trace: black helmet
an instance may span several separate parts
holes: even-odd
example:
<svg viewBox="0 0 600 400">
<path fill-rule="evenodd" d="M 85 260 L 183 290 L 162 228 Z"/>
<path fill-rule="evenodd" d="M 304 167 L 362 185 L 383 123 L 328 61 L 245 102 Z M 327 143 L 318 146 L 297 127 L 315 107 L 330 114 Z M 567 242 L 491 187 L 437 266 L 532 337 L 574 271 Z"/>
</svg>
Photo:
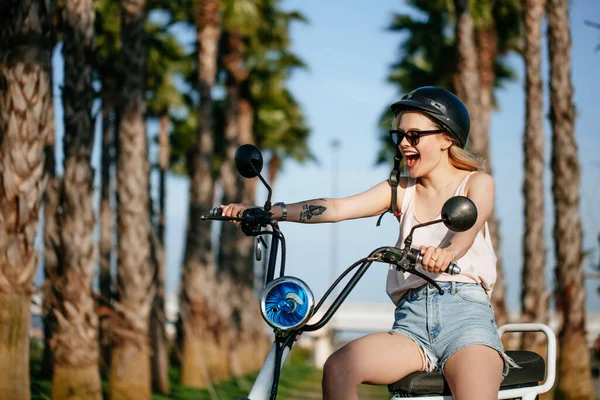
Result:
<svg viewBox="0 0 600 400">
<path fill-rule="evenodd" d="M 410 110 L 417 110 L 422 112 L 440 124 L 447 132 L 451 137 L 457 140 L 460 147 L 464 148 L 466 144 L 470 129 L 470 118 L 468 110 L 462 101 L 452 93 L 444 89 L 431 86 L 425 86 L 414 90 L 405 96 L 399 101 L 391 105 L 392 112 L 396 115 L 401 111 Z"/>
</svg>

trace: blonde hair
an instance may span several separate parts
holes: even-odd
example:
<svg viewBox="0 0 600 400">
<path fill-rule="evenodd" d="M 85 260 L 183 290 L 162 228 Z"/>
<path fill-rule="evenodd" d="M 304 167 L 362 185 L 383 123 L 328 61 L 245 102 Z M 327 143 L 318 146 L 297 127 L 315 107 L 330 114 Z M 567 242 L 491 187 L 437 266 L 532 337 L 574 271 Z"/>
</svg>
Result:
<svg viewBox="0 0 600 400">
<path fill-rule="evenodd" d="M 446 131 L 445 135 L 450 138 L 453 144 L 448 149 L 448 157 L 451 164 L 458 169 L 470 171 L 478 171 L 483 169 L 483 162 L 482 158 L 460 147 L 455 139 L 447 133 L 447 129 L 436 122 L 426 114 L 416 110 L 411 112 L 416 112 L 430 120 L 433 125 L 437 128 Z M 407 110 L 399 112 L 393 119 L 392 124 L 392 129 L 398 129 L 401 117 Z"/>
</svg>

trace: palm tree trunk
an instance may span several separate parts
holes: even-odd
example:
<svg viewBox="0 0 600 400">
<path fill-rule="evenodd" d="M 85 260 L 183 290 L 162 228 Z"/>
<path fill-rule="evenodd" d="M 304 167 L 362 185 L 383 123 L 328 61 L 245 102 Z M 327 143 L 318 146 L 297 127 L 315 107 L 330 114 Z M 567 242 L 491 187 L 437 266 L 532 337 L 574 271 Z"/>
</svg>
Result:
<svg viewBox="0 0 600 400">
<path fill-rule="evenodd" d="M 475 42 L 475 32 L 474 23 L 466 0 L 454 0 L 456 16 L 456 32 L 458 56 L 458 76 L 459 92 L 462 94 L 462 98 L 469 111 L 471 119 L 471 125 L 469 143 L 473 152 L 477 154 L 485 147 L 483 143 L 487 138 L 483 137 L 480 113 L 481 96 L 480 95 L 480 80 L 479 69 L 477 61 L 478 54 Z"/>
<path fill-rule="evenodd" d="M 104 311 L 99 313 L 99 336 L 101 373 L 105 376 L 109 373 L 111 344 L 110 321 L 110 312 L 108 307 L 113 296 L 112 289 L 112 279 L 111 270 L 113 246 L 113 233 L 114 225 L 111 201 L 114 183 L 111 174 L 111 167 L 113 160 L 113 142 L 116 116 L 114 99 L 116 94 L 115 86 L 110 77 L 104 77 L 102 92 L 102 124 L 101 189 L 100 212 L 99 257 L 100 258 L 99 285 L 101 298 L 99 308 Z"/>
<path fill-rule="evenodd" d="M 219 266 L 219 276 L 234 289 L 229 293 L 225 293 L 225 297 L 220 301 L 229 301 L 231 306 L 230 310 L 231 315 L 226 319 L 230 320 L 229 336 L 225 343 L 229 351 L 225 356 L 229 359 L 230 368 L 225 371 L 226 375 L 218 378 L 226 379 L 231 372 L 235 376 L 242 376 L 245 372 L 242 364 L 244 360 L 241 356 L 242 331 L 241 310 L 243 302 L 240 297 L 245 280 L 250 278 L 244 274 L 240 264 L 244 262 L 238 243 L 243 235 L 234 224 L 223 224 L 220 237 Z M 221 204 L 239 203 L 243 201 L 243 180 L 234 168 L 234 155 L 239 144 L 238 140 L 239 128 L 239 85 L 228 68 L 235 68 L 232 64 L 240 65 L 241 61 L 241 53 L 232 54 L 231 47 L 227 46 L 229 50 L 224 57 L 225 68 L 228 72 L 227 93 L 227 105 L 225 113 L 225 157 L 220 169 L 220 176 L 223 189 Z M 231 40 L 226 41 L 231 45 Z"/>
<path fill-rule="evenodd" d="M 549 0 L 547 5 L 550 70 L 550 115 L 552 130 L 552 169 L 553 173 L 552 190 L 555 207 L 554 241 L 556 254 L 557 308 L 563 318 L 559 336 L 558 396 L 575 399 L 593 399 L 591 379 L 590 358 L 586 339 L 585 320 L 585 293 L 583 264 L 584 256 L 582 246 L 583 235 L 579 209 L 579 195 L 580 173 L 574 127 L 575 111 L 571 73 L 571 42 L 568 12 L 568 0 Z"/>
<path fill-rule="evenodd" d="M 226 318 L 231 324 L 228 330 L 228 336 L 223 342 L 222 354 L 228 361 L 228 367 L 219 371 L 218 375 L 213 370 L 215 382 L 229 378 L 232 372 L 236 377 L 244 374 L 241 368 L 241 360 L 236 357 L 240 354 L 237 347 L 240 339 L 240 323 L 239 308 L 233 305 L 240 293 L 238 287 L 245 277 L 238 274 L 241 260 L 240 248 L 238 243 L 243 235 L 234 224 L 223 224 L 221 231 L 219 247 L 218 272 L 220 279 L 227 282 L 233 289 L 230 293 L 224 293 L 225 298 L 219 299 L 223 302 L 230 302 L 232 314 Z M 220 176 L 223 192 L 221 204 L 239 203 L 243 201 L 242 192 L 243 182 L 234 165 L 234 156 L 239 144 L 239 85 L 228 68 L 232 67 L 231 63 L 241 63 L 241 52 L 232 56 L 230 46 L 226 45 L 227 49 L 223 57 L 226 71 L 228 72 L 227 85 L 227 103 L 225 112 L 224 153 L 224 159 L 220 169 Z"/>
<path fill-rule="evenodd" d="M 491 175 L 492 171 L 491 164 L 491 154 L 489 144 L 490 118 L 493 107 L 493 93 L 495 78 L 495 63 L 497 55 L 497 31 L 493 19 L 485 27 L 477 31 L 477 42 L 480 82 L 480 107 L 479 112 L 481 135 L 475 142 L 477 148 L 476 153 L 486 160 L 484 171 Z M 496 269 L 497 275 L 492 301 L 497 325 L 501 326 L 508 322 L 508 315 L 505 303 L 506 287 L 504 280 L 503 266 L 501 254 L 500 232 L 499 221 L 494 213 L 488 222 L 492 243 L 497 255 Z M 473 138 L 470 143 L 473 144 Z"/>
<path fill-rule="evenodd" d="M 94 125 L 91 117 L 93 96 L 91 66 L 87 60 L 93 48 L 93 25 L 95 16 L 91 1 L 70 0 L 66 2 L 63 11 L 64 28 L 63 55 L 65 62 L 65 76 L 63 95 L 65 131 L 64 138 L 64 175 L 61 189 L 60 242 L 58 281 L 56 285 L 57 306 L 54 312 L 57 319 L 57 325 L 51 341 L 54 364 L 52 399 L 102 399 L 98 366 L 99 352 L 97 340 L 98 323 L 95 302 L 92 292 L 92 281 L 95 269 L 96 251 L 94 240 L 95 217 L 93 207 L 93 187 L 94 175 L 90 164 L 94 133 Z"/>
<path fill-rule="evenodd" d="M 263 330 L 257 302 L 253 300 L 254 266 L 252 257 L 253 241 L 251 237 L 246 237 L 233 224 L 226 224 L 221 232 L 219 265 L 225 279 L 229 279 L 236 290 L 228 297 L 232 303 L 231 350 L 230 359 L 233 374 L 238 377 L 258 368 L 263 360 L 263 354 L 257 349 L 256 330 Z M 256 179 L 244 181 L 234 169 L 234 157 L 237 147 L 241 144 L 254 142 L 253 128 L 254 112 L 250 99 L 248 84 L 248 72 L 244 65 L 245 42 L 242 35 L 234 31 L 226 31 L 225 52 L 223 59 L 224 68 L 227 72 L 227 102 L 225 137 L 226 146 L 225 160 L 221 168 L 221 178 L 223 185 L 223 195 L 222 204 L 245 201 L 254 204 Z"/>
<path fill-rule="evenodd" d="M 281 159 L 277 153 L 273 151 L 270 159 L 268 165 L 269 183 L 274 191 L 274 189 L 276 182 L 281 166 Z"/>
<path fill-rule="evenodd" d="M 211 90 L 215 82 L 218 47 L 221 27 L 219 0 L 206 0 L 196 2 L 196 19 L 198 43 L 198 79 L 200 103 L 196 144 L 191 156 L 190 169 L 190 187 L 187 236 L 183 270 L 181 294 L 181 318 L 183 334 L 183 346 L 181 384 L 185 386 L 198 387 L 206 387 L 210 384 L 209 363 L 226 360 L 219 355 L 217 338 L 209 327 L 218 325 L 215 304 L 218 299 L 215 295 L 217 288 L 215 273 L 215 263 L 211 242 L 211 224 L 201 220 L 201 215 L 212 207 L 214 195 L 214 182 L 211 165 L 211 158 L 214 150 L 212 113 L 213 109 Z"/>
<path fill-rule="evenodd" d="M 246 315 L 247 323 L 243 324 L 247 339 L 245 347 L 248 354 L 248 362 L 243 369 L 246 373 L 259 370 L 270 348 L 271 343 L 264 331 L 264 323 L 260 315 L 259 303 L 254 292 L 255 275 L 254 270 L 254 239 L 245 235 L 240 237 L 238 244 L 240 254 L 250 280 L 245 283 L 247 297 L 243 311 Z M 240 144 L 255 143 L 254 132 L 254 119 L 255 111 L 252 105 L 250 92 L 247 78 L 242 87 L 240 103 L 240 116 L 239 120 L 240 130 Z M 243 201 L 249 204 L 256 204 L 256 186 L 259 178 L 244 179 L 243 186 Z"/>
<path fill-rule="evenodd" d="M 471 151 L 486 160 L 486 172 L 491 173 L 489 143 L 489 118 L 492 107 L 492 93 L 494 78 L 494 64 L 497 52 L 495 30 L 493 26 L 481 32 L 479 36 L 480 42 L 479 49 L 476 45 L 474 23 L 466 0 L 454 0 L 456 15 L 456 32 L 458 52 L 458 59 L 459 91 L 462 95 L 471 116 L 471 131 L 469 141 Z M 507 320 L 507 314 L 505 304 L 505 293 L 502 264 L 499 255 L 499 229 L 497 219 L 493 216 L 488 222 L 490 229 L 490 235 L 498 256 L 496 267 L 497 275 L 492 301 L 498 325 L 504 324 Z"/>
<path fill-rule="evenodd" d="M 166 215 L 166 176 L 169 165 L 170 150 L 169 137 L 169 130 L 170 118 L 167 113 L 161 117 L 160 123 L 159 142 L 159 154 L 158 158 L 159 170 L 159 206 L 158 227 L 157 231 L 160 242 L 164 247 Z"/>
<path fill-rule="evenodd" d="M 522 293 L 521 322 L 535 322 L 548 323 L 549 294 L 545 282 L 546 249 L 544 235 L 544 185 L 543 181 L 544 167 L 543 96 L 541 65 L 541 29 L 546 0 L 527 0 L 524 8 L 525 44 L 525 81 L 526 103 L 525 137 L 523 142 L 525 179 L 523 183 L 525 226 L 523 245 Z M 523 335 L 522 348 L 543 354 L 544 341 L 536 334 Z"/>
<path fill-rule="evenodd" d="M 112 322 L 113 341 L 109 382 L 109 394 L 111 399 L 149 399 L 151 395 L 151 384 L 149 324 L 151 306 L 154 296 L 152 289 L 153 274 L 150 257 L 149 180 L 149 166 L 147 156 L 147 144 L 144 113 L 145 41 L 144 25 L 145 21 L 145 0 L 135 1 L 122 0 L 121 4 L 124 80 L 122 89 L 117 148 L 117 186 L 118 206 L 117 221 L 118 237 L 117 302 Z"/>
<path fill-rule="evenodd" d="M 55 132 L 53 102 L 51 102 L 48 114 L 48 139 L 45 148 L 45 173 L 47 181 L 46 190 L 44 194 L 44 272 L 45 278 L 43 287 L 44 349 L 41 366 L 40 376 L 48 380 L 52 379 L 53 363 L 50 343 L 55 327 L 56 319 L 51 310 L 55 306 L 53 282 L 55 282 L 58 266 L 57 251 L 60 241 L 58 222 L 59 196 L 58 189 L 60 182 L 56 175 L 55 146 Z"/>
<path fill-rule="evenodd" d="M 150 324 L 150 335 L 152 351 L 151 363 L 153 388 L 157 391 L 164 394 L 170 394 L 170 384 L 168 375 L 169 359 L 166 344 L 165 319 L 165 289 L 164 285 L 165 279 L 165 250 L 164 246 L 166 186 L 165 178 L 169 157 L 169 139 L 168 135 L 169 117 L 166 113 L 160 118 L 159 145 L 159 206 L 158 225 L 156 233 L 152 232 L 153 259 L 156 266 L 156 272 L 154 278 L 155 296 L 152 308 Z"/>
<path fill-rule="evenodd" d="M 6 3 L 0 18 L 0 225 L 2 231 L 0 238 L 0 355 L 0 398 L 30 400 L 29 351 L 30 305 L 34 277 L 38 261 L 34 245 L 39 219 L 39 210 L 45 188 L 44 174 L 44 148 L 50 127 L 46 124 L 52 98 L 51 83 L 51 50 L 50 46 L 51 18 L 52 2 L 20 0 Z"/>
</svg>

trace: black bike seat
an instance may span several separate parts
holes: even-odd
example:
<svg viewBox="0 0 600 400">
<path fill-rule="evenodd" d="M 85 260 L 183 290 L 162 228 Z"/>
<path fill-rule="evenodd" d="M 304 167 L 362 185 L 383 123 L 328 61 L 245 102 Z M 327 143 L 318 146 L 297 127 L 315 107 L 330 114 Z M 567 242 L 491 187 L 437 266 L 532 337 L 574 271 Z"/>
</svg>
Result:
<svg viewBox="0 0 600 400">
<path fill-rule="evenodd" d="M 536 353 L 528 351 L 507 351 L 506 354 L 514 360 L 521 368 L 511 368 L 508 374 L 501 385 L 501 389 L 507 389 L 536 386 L 544 379 L 545 373 L 545 363 L 543 358 Z M 429 372 L 419 371 L 410 374 L 395 383 L 388 385 L 388 389 L 391 394 L 401 397 L 419 396 L 426 395 L 451 395 L 449 387 L 441 372 Z"/>
</svg>

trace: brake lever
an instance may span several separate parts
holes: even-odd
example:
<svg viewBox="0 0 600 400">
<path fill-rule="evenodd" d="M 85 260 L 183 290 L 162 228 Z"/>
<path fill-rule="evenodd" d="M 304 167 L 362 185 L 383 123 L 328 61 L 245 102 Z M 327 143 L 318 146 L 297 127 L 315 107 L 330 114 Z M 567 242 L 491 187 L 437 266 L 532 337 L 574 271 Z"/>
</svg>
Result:
<svg viewBox="0 0 600 400">
<path fill-rule="evenodd" d="M 258 236 L 256 241 L 255 248 L 255 257 L 256 261 L 261 261 L 262 259 L 262 253 L 263 245 L 265 249 L 268 249 L 267 243 L 265 241 L 262 237 L 263 236 Z"/>
</svg>

